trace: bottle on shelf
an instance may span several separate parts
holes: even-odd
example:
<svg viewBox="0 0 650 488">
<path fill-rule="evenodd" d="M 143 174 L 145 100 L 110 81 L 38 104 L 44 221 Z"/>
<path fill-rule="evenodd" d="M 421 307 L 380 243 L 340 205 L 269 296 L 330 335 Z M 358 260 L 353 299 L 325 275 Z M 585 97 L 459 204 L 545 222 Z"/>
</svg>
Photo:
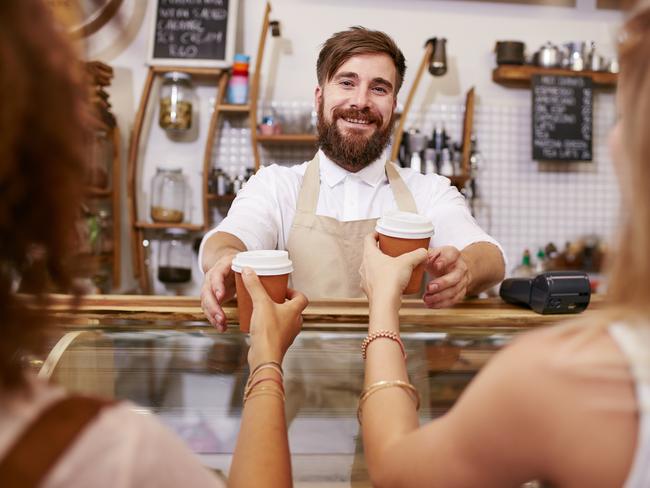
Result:
<svg viewBox="0 0 650 488">
<path fill-rule="evenodd" d="M 442 153 L 440 170 L 440 174 L 446 177 L 450 177 L 454 175 L 454 168 L 451 160 L 451 156 L 448 148 L 442 148 Z"/>
<path fill-rule="evenodd" d="M 410 164 L 410 168 L 420 173 L 422 172 L 422 161 L 419 152 L 413 152 L 411 155 Z"/>
<path fill-rule="evenodd" d="M 234 58 L 234 62 L 231 76 L 228 84 L 227 93 L 227 101 L 232 104 L 246 104 L 248 101 L 249 79 L 249 64 L 250 56 L 242 54 L 236 54 Z"/>
<path fill-rule="evenodd" d="M 186 191 L 187 185 L 185 178 L 180 168 L 169 169 L 157 168 L 156 174 L 152 180 L 151 199 L 151 217 L 154 222 L 163 223 L 178 223 L 183 222 L 185 214 Z"/>
<path fill-rule="evenodd" d="M 430 147 L 425 149 L 424 154 L 425 154 L 424 169 L 424 174 L 432 174 L 437 172 L 436 163 L 437 157 L 435 149 Z"/>
<path fill-rule="evenodd" d="M 242 189 L 245 184 L 246 180 L 245 175 L 245 168 L 241 167 L 240 167 L 237 175 L 233 180 L 233 192 L 236 196 L 241 189 Z"/>
<path fill-rule="evenodd" d="M 192 244 L 188 230 L 183 229 L 171 228 L 166 230 L 161 239 L 158 252 L 158 269 L 157 276 L 159 281 L 166 284 L 180 284 L 190 282 L 192 275 Z"/>
<path fill-rule="evenodd" d="M 512 275 L 514 277 L 530 277 L 534 274 L 533 269 L 531 265 L 531 257 L 529 249 L 525 249 L 523 254 L 521 263 L 513 270 Z"/>
<path fill-rule="evenodd" d="M 536 273 L 541 273 L 547 270 L 547 262 L 546 255 L 543 248 L 540 247 L 536 255 L 535 270 Z"/>
<path fill-rule="evenodd" d="M 174 71 L 165 74 L 163 80 L 160 91 L 160 104 L 159 123 L 160 127 L 171 132 L 184 132 L 190 130 L 192 126 L 192 116 L 194 95 L 191 75 L 187 73 Z"/>
</svg>

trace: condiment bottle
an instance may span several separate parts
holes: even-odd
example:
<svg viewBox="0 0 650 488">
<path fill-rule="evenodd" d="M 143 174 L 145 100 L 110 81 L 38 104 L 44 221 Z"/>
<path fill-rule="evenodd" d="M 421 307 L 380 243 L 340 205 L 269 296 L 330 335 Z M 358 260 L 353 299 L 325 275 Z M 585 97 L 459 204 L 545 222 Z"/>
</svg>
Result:
<svg viewBox="0 0 650 488">
<path fill-rule="evenodd" d="M 233 70 L 228 84 L 227 95 L 228 102 L 232 104 L 246 104 L 248 100 L 249 76 L 248 68 L 250 56 L 236 53 L 234 60 Z"/>
<path fill-rule="evenodd" d="M 450 154 L 449 149 L 446 147 L 442 149 L 442 157 L 440 170 L 440 174 L 446 177 L 450 177 L 454 175 L 454 168 L 452 163 Z"/>
<path fill-rule="evenodd" d="M 531 258 L 529 250 L 525 248 L 522 258 L 522 263 L 515 268 L 512 273 L 513 277 L 531 277 L 533 274 L 533 270 L 531 264 Z"/>
</svg>

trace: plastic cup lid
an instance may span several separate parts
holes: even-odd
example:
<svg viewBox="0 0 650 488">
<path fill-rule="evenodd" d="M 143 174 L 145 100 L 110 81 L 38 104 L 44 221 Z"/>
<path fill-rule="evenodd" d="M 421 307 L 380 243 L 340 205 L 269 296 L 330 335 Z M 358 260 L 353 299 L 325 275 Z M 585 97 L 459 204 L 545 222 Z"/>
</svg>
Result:
<svg viewBox="0 0 650 488">
<path fill-rule="evenodd" d="M 408 212 L 396 211 L 387 213 L 378 220 L 376 226 L 376 231 L 384 235 L 398 238 L 413 239 L 430 238 L 434 232 L 434 227 L 429 219 L 418 214 Z"/>
<path fill-rule="evenodd" d="M 244 267 L 251 267 L 259 276 L 267 276 L 288 274 L 293 271 L 292 261 L 289 259 L 287 251 L 275 250 L 262 250 L 258 251 L 251 251 L 241 252 L 236 255 L 232 262 L 232 270 L 236 272 L 241 273 Z"/>
</svg>

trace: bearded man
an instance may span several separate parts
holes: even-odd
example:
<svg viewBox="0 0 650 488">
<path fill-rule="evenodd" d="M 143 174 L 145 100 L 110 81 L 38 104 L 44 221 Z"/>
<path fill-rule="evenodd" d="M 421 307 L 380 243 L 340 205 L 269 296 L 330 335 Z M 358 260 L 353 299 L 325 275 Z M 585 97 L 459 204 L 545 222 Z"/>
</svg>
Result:
<svg viewBox="0 0 650 488">
<path fill-rule="evenodd" d="M 384 155 L 393 129 L 396 100 L 406 69 L 404 55 L 386 33 L 355 27 L 335 34 L 325 42 L 318 57 L 315 102 L 318 113 L 318 134 L 319 150 L 311 161 L 292 167 L 272 166 L 261 168 L 238 195 L 225 219 L 204 237 L 199 254 L 200 265 L 205 274 L 201 295 L 202 307 L 209 321 L 222 332 L 227 322 L 220 304 L 234 295 L 234 279 L 230 263 L 237 252 L 248 250 L 279 249 L 288 251 L 294 267 L 291 286 L 312 298 L 361 297 L 359 269 L 364 237 L 374 230 L 377 219 L 387 211 L 400 210 L 418 213 L 429 218 L 435 229 L 426 265 L 429 280 L 424 289 L 423 300 L 428 307 L 437 308 L 451 306 L 468 294 L 476 294 L 503 279 L 505 266 L 502 251 L 497 243 L 479 227 L 471 215 L 462 196 L 447 178 L 436 175 L 424 175 L 387 161 Z"/>
</svg>

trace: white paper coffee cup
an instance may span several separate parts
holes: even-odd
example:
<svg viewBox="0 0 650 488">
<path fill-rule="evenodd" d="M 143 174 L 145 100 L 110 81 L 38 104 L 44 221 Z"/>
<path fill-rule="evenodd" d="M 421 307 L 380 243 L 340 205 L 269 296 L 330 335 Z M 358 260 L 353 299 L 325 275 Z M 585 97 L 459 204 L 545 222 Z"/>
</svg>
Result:
<svg viewBox="0 0 650 488">
<path fill-rule="evenodd" d="M 248 267 L 252 268 L 258 276 L 266 276 L 286 274 L 293 272 L 292 261 L 289 259 L 287 251 L 277 250 L 262 250 L 258 251 L 251 251 L 241 252 L 236 255 L 232 262 L 232 270 L 241 274 L 243 268 Z"/>
<path fill-rule="evenodd" d="M 399 211 L 385 213 L 377 222 L 376 227 L 376 231 L 384 235 L 404 239 L 420 239 L 430 237 L 434 234 L 434 228 L 432 223 L 428 218 L 415 213 Z"/>
</svg>

